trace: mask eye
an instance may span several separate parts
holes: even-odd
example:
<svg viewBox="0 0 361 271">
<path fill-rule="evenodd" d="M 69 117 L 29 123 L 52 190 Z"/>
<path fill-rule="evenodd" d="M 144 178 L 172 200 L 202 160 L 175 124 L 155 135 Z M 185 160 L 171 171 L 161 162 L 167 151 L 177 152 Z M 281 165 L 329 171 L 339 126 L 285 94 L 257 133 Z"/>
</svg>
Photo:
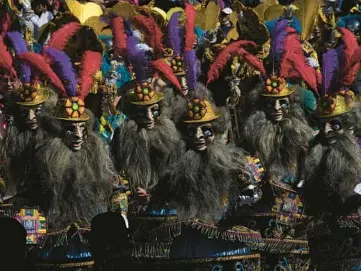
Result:
<svg viewBox="0 0 361 271">
<path fill-rule="evenodd" d="M 40 115 L 41 114 L 43 110 L 42 106 L 38 106 L 35 110 L 35 113 L 36 115 Z"/>
<path fill-rule="evenodd" d="M 137 113 L 138 117 L 143 118 L 146 116 L 146 110 L 143 108 L 139 108 Z"/>
<path fill-rule="evenodd" d="M 267 99 L 266 104 L 267 109 L 272 109 L 274 107 L 274 103 L 270 100 L 268 100 Z"/>
<path fill-rule="evenodd" d="M 152 107 L 152 111 L 153 117 L 158 117 L 160 114 L 159 108 L 157 107 L 153 108 Z"/>
<path fill-rule="evenodd" d="M 288 109 L 289 107 L 289 102 L 286 100 L 281 100 L 279 101 L 280 103 L 280 107 L 281 105 L 282 109 Z"/>
<path fill-rule="evenodd" d="M 334 131 L 338 131 L 342 129 L 342 126 L 340 121 L 336 120 L 334 121 L 333 121 L 330 123 L 332 127 L 332 128 Z"/>
<path fill-rule="evenodd" d="M 212 129 L 209 127 L 205 127 L 201 130 L 203 130 L 203 133 L 206 138 L 212 137 L 213 135 Z"/>
<path fill-rule="evenodd" d="M 189 127 L 188 130 L 188 136 L 190 137 L 194 137 L 196 132 L 196 129 L 193 127 Z"/>
</svg>

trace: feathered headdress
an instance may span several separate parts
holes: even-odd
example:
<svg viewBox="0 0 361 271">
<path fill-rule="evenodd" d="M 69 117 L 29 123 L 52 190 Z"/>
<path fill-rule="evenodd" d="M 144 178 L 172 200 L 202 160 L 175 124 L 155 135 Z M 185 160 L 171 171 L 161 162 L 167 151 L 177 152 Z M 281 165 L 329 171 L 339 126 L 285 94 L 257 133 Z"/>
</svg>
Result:
<svg viewBox="0 0 361 271">
<path fill-rule="evenodd" d="M 170 47 L 173 51 L 173 55 L 170 60 L 170 65 L 174 73 L 179 76 L 186 75 L 187 84 L 189 89 L 193 90 L 197 87 L 199 63 L 193 48 L 197 38 L 194 29 L 195 29 L 196 9 L 191 5 L 186 2 L 184 13 L 184 22 L 181 21 L 183 15 L 181 11 L 173 13 L 173 14 L 168 24 L 168 42 Z"/>
<path fill-rule="evenodd" d="M 111 23 L 113 38 L 113 47 L 115 54 L 119 55 L 123 55 L 126 52 L 127 48 L 127 35 L 125 31 L 124 20 L 123 18 L 119 17 L 114 17 L 116 18 L 112 18 Z"/>
<path fill-rule="evenodd" d="M 147 42 L 154 51 L 156 55 L 162 55 L 163 53 L 163 46 L 162 42 L 163 38 L 163 34 L 156 22 L 152 16 L 151 16 L 138 15 L 133 18 L 134 22 L 138 29 L 144 33 L 146 38 Z"/>
<path fill-rule="evenodd" d="M 16 56 L 16 60 L 22 63 L 27 64 L 29 68 L 31 68 L 32 73 L 38 75 L 42 75 L 42 78 L 46 80 L 48 85 L 49 84 L 58 89 L 63 89 L 62 83 L 54 72 L 49 65 L 46 60 L 42 55 L 32 52 L 25 52 Z M 32 106 L 45 102 L 49 97 L 49 91 L 48 87 L 43 85 L 37 80 L 36 81 L 34 76 L 32 82 L 23 83 L 18 93 L 19 100 L 17 103 L 24 106 Z"/>
<path fill-rule="evenodd" d="M 27 42 L 23 39 L 22 35 L 18 32 L 12 31 L 14 32 L 7 32 L 5 36 L 5 38 L 10 44 L 10 48 L 12 49 L 14 56 L 17 56 L 24 53 L 28 52 Z M 30 83 L 31 77 L 31 71 L 29 66 L 25 63 L 21 63 L 18 73 L 19 75 L 19 79 L 24 83 Z"/>
<path fill-rule="evenodd" d="M 353 92 L 349 88 L 354 81 L 360 66 L 361 56 L 361 49 L 358 45 L 355 36 L 348 30 L 344 28 L 341 28 L 337 30 L 342 33 L 341 37 L 343 44 L 333 49 L 328 50 L 322 57 L 322 72 L 317 74 L 318 85 L 317 92 L 319 96 L 318 105 L 316 115 L 320 118 L 326 118 L 336 116 L 347 112 L 352 109 L 355 96 Z"/>
<path fill-rule="evenodd" d="M 62 82 L 63 88 L 58 88 L 59 92 L 62 97 L 58 102 L 57 110 L 55 116 L 58 119 L 70 121 L 85 121 L 89 119 L 89 117 L 85 112 L 85 106 L 84 99 L 89 93 L 94 80 L 94 76 L 101 66 L 101 54 L 97 52 L 87 51 L 83 54 L 80 66 L 79 76 L 74 72 L 73 65 L 69 57 L 62 51 L 50 47 L 45 49 L 45 52 L 52 61 L 53 67 L 59 78 Z"/>
<path fill-rule="evenodd" d="M 61 28 L 53 33 L 52 34 L 50 39 L 47 45 L 50 47 L 60 50 L 63 50 L 70 39 L 80 28 L 82 26 L 78 23 L 76 22 L 72 22 L 62 26 Z"/>
<path fill-rule="evenodd" d="M 243 46 L 255 46 L 255 44 L 248 41 L 238 41 L 229 45 L 220 52 L 211 66 L 208 73 L 208 84 L 215 80 L 219 77 L 221 71 L 228 62 L 230 57 L 238 55 L 248 64 L 258 70 L 265 79 L 265 87 L 263 96 L 273 96 L 278 97 L 287 96 L 293 93 L 294 89 L 288 88 L 285 79 L 302 79 L 314 90 L 317 85 L 315 69 L 309 65 L 304 55 L 298 33 L 292 28 L 288 26 L 288 20 L 284 19 L 278 21 L 273 33 L 271 43 L 271 51 L 270 56 L 273 62 L 273 68 L 272 72 L 267 74 L 263 62 L 246 50 Z"/>
<path fill-rule="evenodd" d="M 0 37 L 0 69 L 2 74 L 7 74 L 12 77 L 17 77 L 17 74 L 15 69 L 13 66 L 13 61 L 12 57 L 8 51 L 3 39 L 3 37 Z"/>
<path fill-rule="evenodd" d="M 141 105 L 153 104 L 163 99 L 164 97 L 163 93 L 156 91 L 153 86 L 151 82 L 148 82 L 149 77 L 153 75 L 156 72 L 166 79 L 178 89 L 181 90 L 181 87 L 178 80 L 172 70 L 169 66 L 163 59 L 159 59 L 154 61 L 151 60 L 151 54 L 152 50 L 144 44 L 138 42 L 140 41 L 134 36 L 130 36 L 127 40 L 127 54 L 128 60 L 133 67 L 133 70 L 135 74 L 135 78 L 137 85 L 135 92 L 131 93 L 133 102 L 131 103 Z"/>
</svg>

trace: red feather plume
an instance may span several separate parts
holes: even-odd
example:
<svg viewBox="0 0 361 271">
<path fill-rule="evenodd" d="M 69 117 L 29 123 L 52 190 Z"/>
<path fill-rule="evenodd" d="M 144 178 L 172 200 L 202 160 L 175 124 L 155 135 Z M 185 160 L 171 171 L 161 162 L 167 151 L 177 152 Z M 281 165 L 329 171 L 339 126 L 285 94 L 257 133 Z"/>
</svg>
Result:
<svg viewBox="0 0 361 271">
<path fill-rule="evenodd" d="M 0 20 L 0 31 L 1 35 L 3 35 L 7 32 L 8 32 L 9 27 L 10 25 L 10 21 L 11 21 L 9 13 L 6 10 L 5 12 Z"/>
<path fill-rule="evenodd" d="M 114 17 L 111 22 L 113 37 L 113 46 L 116 54 L 121 55 L 122 55 L 126 52 L 127 46 L 127 36 L 125 32 L 124 23 L 124 19 L 121 17 Z"/>
<path fill-rule="evenodd" d="M 95 73 L 99 70 L 101 65 L 102 57 L 101 53 L 92 51 L 86 51 L 83 56 L 81 61 L 81 65 L 79 81 L 80 85 L 79 94 L 80 98 L 84 99 L 88 94 L 91 88 L 94 81 L 94 77 Z"/>
<path fill-rule="evenodd" d="M 177 87 L 177 88 L 181 93 L 183 96 L 182 88 L 178 80 L 171 67 L 162 59 L 160 59 L 153 61 L 151 64 L 154 69 L 163 76 L 166 80 L 170 81 L 173 85 Z"/>
<path fill-rule="evenodd" d="M 13 61 L 11 56 L 7 49 L 6 45 L 5 45 L 2 37 L 0 37 L 0 68 L 9 73 L 11 77 L 12 76 L 17 77 L 17 74 L 13 66 Z"/>
<path fill-rule="evenodd" d="M 135 24 L 136 23 L 139 28 L 139 30 L 142 30 L 146 34 L 149 45 L 157 54 L 163 53 L 163 46 L 162 42 L 163 38 L 163 33 L 162 33 L 153 17 L 150 16 L 148 17 L 142 15 L 138 15 L 134 17 Z"/>
<path fill-rule="evenodd" d="M 48 44 L 48 46 L 59 50 L 63 50 L 65 47 L 70 38 L 79 30 L 80 26 L 80 24 L 76 22 L 72 22 L 67 24 L 66 24 L 61 28 L 53 33 L 52 34 Z"/>
<path fill-rule="evenodd" d="M 359 48 L 359 46 L 357 40 L 355 36 L 352 32 L 345 28 L 340 28 L 338 29 L 342 34 L 342 40 L 345 46 L 344 53 L 344 64 L 342 77 L 341 82 L 343 85 L 348 86 L 352 84 L 358 71 L 360 67 L 360 62 L 354 63 L 353 59 L 355 51 Z"/>
<path fill-rule="evenodd" d="M 188 52 L 192 50 L 194 46 L 194 44 L 196 40 L 196 36 L 194 32 L 196 16 L 196 11 L 193 5 L 186 3 L 185 4 L 185 14 L 186 18 L 185 27 L 185 52 Z"/>
<path fill-rule="evenodd" d="M 34 68 L 40 73 L 47 77 L 47 78 L 51 84 L 63 92 L 65 92 L 65 89 L 63 84 L 59 78 L 55 73 L 50 66 L 46 61 L 45 57 L 39 54 L 32 52 L 26 52 L 17 56 L 17 59 L 24 61 Z"/>
<path fill-rule="evenodd" d="M 293 77 L 302 78 L 313 90 L 317 91 L 317 82 L 316 71 L 313 67 L 308 64 L 308 61 L 305 56 L 303 50 L 299 37 L 292 28 L 288 27 L 288 34 L 285 40 L 284 52 L 285 52 L 281 60 L 280 66 L 281 68 L 280 72 L 280 76 L 286 79 L 293 78 Z"/>
<path fill-rule="evenodd" d="M 254 42 L 250 41 L 245 41 L 241 40 L 241 41 L 234 42 L 229 45 L 220 52 L 217 56 L 215 60 L 210 67 L 207 76 L 208 80 L 207 81 L 207 85 L 220 77 L 220 73 L 228 62 L 230 58 L 237 55 L 242 57 L 249 65 L 255 68 L 259 71 L 264 75 L 267 75 L 262 61 L 259 60 L 258 57 L 250 53 L 240 46 L 251 46 L 255 47 L 257 46 Z"/>
</svg>

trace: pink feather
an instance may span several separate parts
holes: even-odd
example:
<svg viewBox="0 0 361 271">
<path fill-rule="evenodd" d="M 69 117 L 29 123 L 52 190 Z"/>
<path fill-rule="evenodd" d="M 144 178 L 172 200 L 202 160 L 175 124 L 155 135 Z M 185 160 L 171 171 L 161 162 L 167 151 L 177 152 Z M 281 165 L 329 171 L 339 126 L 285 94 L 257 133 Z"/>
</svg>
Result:
<svg viewBox="0 0 361 271">
<path fill-rule="evenodd" d="M 234 42 L 229 45 L 220 52 L 217 56 L 215 60 L 210 67 L 208 71 L 207 78 L 207 85 L 212 82 L 218 79 L 220 75 L 220 73 L 228 62 L 230 58 L 237 55 L 242 57 L 249 65 L 255 68 L 259 71 L 265 76 L 266 72 L 262 62 L 254 55 L 245 50 L 242 46 L 251 46 L 255 47 L 257 46 L 254 42 L 250 41 L 245 41 L 241 40 L 241 41 Z"/>
<path fill-rule="evenodd" d="M 196 11 L 193 5 L 186 3 L 185 4 L 185 14 L 186 18 L 185 27 L 185 52 L 188 52 L 192 50 L 196 41 L 196 36 L 194 30 L 195 27 Z"/>
<path fill-rule="evenodd" d="M 65 93 L 65 89 L 63 84 L 59 78 L 55 73 L 42 55 L 32 52 L 26 52 L 17 56 L 17 59 L 24 61 L 30 65 L 43 75 L 46 76 L 50 83 L 61 91 Z"/>
<path fill-rule="evenodd" d="M 70 38 L 79 30 L 80 26 L 80 24 L 76 22 L 73 22 L 66 24 L 61 28 L 53 33 L 52 33 L 48 46 L 59 50 L 63 50 L 65 47 Z"/>
<path fill-rule="evenodd" d="M 102 60 L 102 56 L 101 53 L 97 52 L 90 51 L 86 51 L 83 56 L 81 61 L 81 65 L 79 81 L 80 86 L 79 93 L 80 98 L 84 99 L 88 94 L 93 84 L 94 80 L 94 76 L 95 74 L 100 68 Z"/>
</svg>

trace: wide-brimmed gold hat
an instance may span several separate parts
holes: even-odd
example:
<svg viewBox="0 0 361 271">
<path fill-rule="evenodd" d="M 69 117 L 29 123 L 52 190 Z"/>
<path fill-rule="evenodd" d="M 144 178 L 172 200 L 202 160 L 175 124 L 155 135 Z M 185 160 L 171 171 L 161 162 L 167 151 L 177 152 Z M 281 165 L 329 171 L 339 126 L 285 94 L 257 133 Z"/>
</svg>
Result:
<svg viewBox="0 0 361 271">
<path fill-rule="evenodd" d="M 208 100 L 204 99 L 195 98 L 188 102 L 187 107 L 188 111 L 186 117 L 183 121 L 186 123 L 194 123 L 209 122 L 216 119 L 220 117 L 219 113 L 215 111 L 212 105 Z"/>
<path fill-rule="evenodd" d="M 85 112 L 85 104 L 83 100 L 81 98 L 77 97 L 68 97 L 70 98 L 65 98 L 59 99 L 57 105 L 55 114 L 55 118 L 61 120 L 76 122 L 88 121 L 89 117 Z"/>
<path fill-rule="evenodd" d="M 135 89 L 134 90 L 129 92 L 128 97 L 130 98 L 130 102 L 133 104 L 138 105 L 151 105 L 156 103 L 164 99 L 164 94 L 155 90 L 151 83 L 147 82 L 143 82 L 143 83 L 137 85 Z"/>
<path fill-rule="evenodd" d="M 45 101 L 49 99 L 50 91 L 48 87 L 42 86 L 39 84 L 34 85 L 34 84 L 27 83 L 23 83 L 22 87 L 20 89 L 17 94 L 17 99 L 16 103 L 23 106 L 35 106 L 45 102 Z"/>
<path fill-rule="evenodd" d="M 292 87 L 288 87 L 286 82 L 284 78 L 273 75 L 266 80 L 265 84 L 264 93 L 260 94 L 263 96 L 270 97 L 283 97 L 288 96 L 294 93 L 295 89 Z"/>
<path fill-rule="evenodd" d="M 350 90 L 343 90 L 345 91 L 340 91 L 334 95 L 329 95 L 325 94 L 318 100 L 318 104 L 316 113 L 316 117 L 321 118 L 328 118 L 340 115 L 346 113 L 352 109 L 355 99 L 355 94 Z"/>
</svg>

